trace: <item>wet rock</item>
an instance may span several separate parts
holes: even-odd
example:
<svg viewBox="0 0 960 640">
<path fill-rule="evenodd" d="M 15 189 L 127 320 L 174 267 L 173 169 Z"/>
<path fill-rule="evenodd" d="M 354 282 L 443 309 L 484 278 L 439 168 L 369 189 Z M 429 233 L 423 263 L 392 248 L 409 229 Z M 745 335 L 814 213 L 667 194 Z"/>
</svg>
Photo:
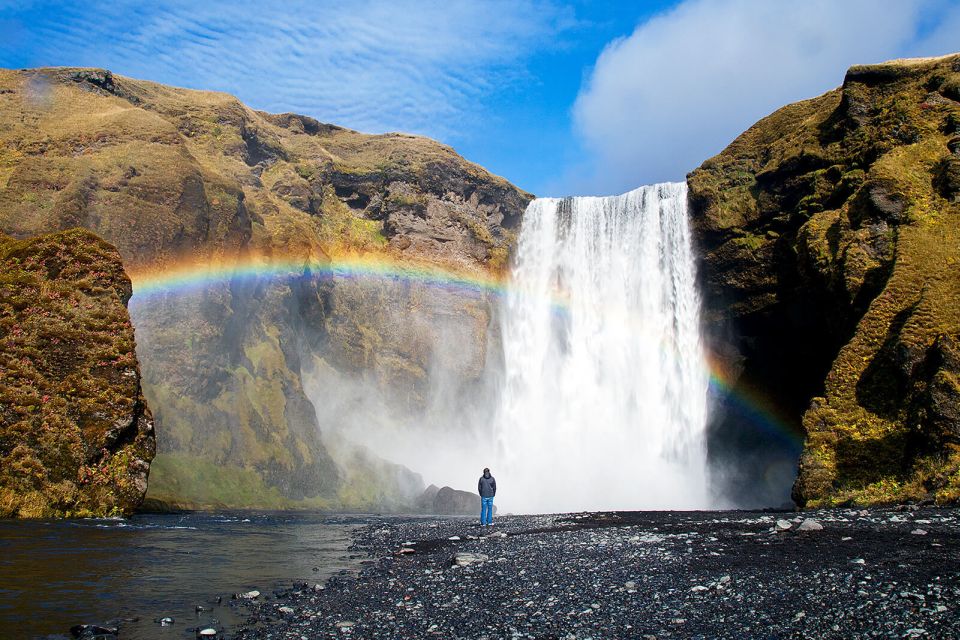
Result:
<svg viewBox="0 0 960 640">
<path fill-rule="evenodd" d="M 776 531 L 781 532 L 785 532 L 791 529 L 793 525 L 793 523 L 787 520 L 781 519 L 776 521 L 775 527 Z"/>
<path fill-rule="evenodd" d="M 119 633 L 119 629 L 115 627 L 106 627 L 98 625 L 91 625 L 84 624 L 71 627 L 70 632 L 73 638 L 80 640 L 99 640 L 103 638 L 112 638 L 117 637 Z"/>
<path fill-rule="evenodd" d="M 910 533 L 913 535 L 924 536 L 928 534 L 929 533 L 925 530 L 921 528 L 913 529 Z"/>
<path fill-rule="evenodd" d="M 216 638 L 217 634 L 216 630 L 212 628 L 204 628 L 198 630 L 196 634 L 198 638 L 206 638 L 204 639 L 212 638 Z"/>
<path fill-rule="evenodd" d="M 258 598 L 262 594 L 257 590 L 253 590 L 248 592 L 242 593 L 237 593 L 233 595 L 233 599 L 238 600 L 250 600 Z"/>
<path fill-rule="evenodd" d="M 171 617 L 161 617 L 163 618 L 158 618 L 153 621 L 156 623 L 161 625 L 159 626 L 170 626 L 174 624 L 175 620 Z"/>
</svg>

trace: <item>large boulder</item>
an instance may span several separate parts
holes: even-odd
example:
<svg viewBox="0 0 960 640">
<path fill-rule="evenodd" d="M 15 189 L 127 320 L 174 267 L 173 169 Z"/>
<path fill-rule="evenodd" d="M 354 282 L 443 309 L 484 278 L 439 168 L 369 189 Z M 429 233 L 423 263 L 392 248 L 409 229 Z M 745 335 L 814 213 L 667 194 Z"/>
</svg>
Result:
<svg viewBox="0 0 960 640">
<path fill-rule="evenodd" d="M 0 234 L 0 517 L 103 516 L 129 514 L 140 505 L 146 491 L 149 468 L 155 449 L 153 422 L 141 390 L 140 372 L 134 349 L 134 332 L 126 307 L 132 288 L 115 249 L 89 232 L 77 229 L 20 241 Z"/>
</svg>

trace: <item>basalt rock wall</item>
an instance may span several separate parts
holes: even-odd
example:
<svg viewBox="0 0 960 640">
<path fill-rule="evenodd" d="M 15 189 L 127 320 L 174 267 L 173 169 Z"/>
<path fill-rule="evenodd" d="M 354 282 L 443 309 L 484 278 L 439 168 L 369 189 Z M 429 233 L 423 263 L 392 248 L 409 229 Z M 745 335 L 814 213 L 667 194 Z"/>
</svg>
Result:
<svg viewBox="0 0 960 640">
<path fill-rule="evenodd" d="M 226 94 L 182 89 L 117 76 L 103 69 L 0 70 L 0 231 L 23 238 L 80 225 L 116 245 L 136 287 L 180 269 L 188 277 L 131 299 L 131 312 L 137 331 L 144 392 L 155 414 L 159 452 L 151 474 L 150 495 L 154 505 L 249 507 L 402 508 L 423 491 L 423 480 L 414 472 L 336 436 L 342 416 L 310 401 L 304 379 L 360 381 L 375 399 L 400 397 L 413 415 L 428 403 L 432 372 L 439 359 L 422 327 L 449 325 L 459 331 L 462 355 L 451 366 L 463 372 L 463 385 L 471 388 L 486 356 L 485 338 L 491 310 L 483 296 L 428 296 L 401 278 L 374 278 L 367 287 L 324 268 L 344 256 L 372 256 L 399 269 L 439 268 L 484 278 L 504 268 L 521 214 L 531 196 L 430 139 L 402 134 L 366 135 L 299 115 L 259 113 Z M 383 309 L 388 299 L 417 321 L 402 323 Z M 242 275 L 216 279 L 216 271 L 239 265 L 250 266 Z"/>
<path fill-rule="evenodd" d="M 916 499 L 954 500 L 960 497 L 960 350 L 960 73 L 960 55 L 851 67 L 840 89 L 783 108 L 754 125 L 722 152 L 688 175 L 694 224 L 702 254 L 701 274 L 710 347 L 729 380 L 735 380 L 733 398 L 763 397 L 776 411 L 781 432 L 792 427 L 804 440 L 792 496 L 799 505 L 813 506 L 846 503 L 876 503 Z M 749 420 L 728 402 L 714 426 L 713 445 L 718 453 L 739 437 L 759 460 L 770 437 L 750 433 Z M 748 495 L 764 482 L 762 464 L 747 474 L 733 475 L 732 487 Z"/>
</svg>

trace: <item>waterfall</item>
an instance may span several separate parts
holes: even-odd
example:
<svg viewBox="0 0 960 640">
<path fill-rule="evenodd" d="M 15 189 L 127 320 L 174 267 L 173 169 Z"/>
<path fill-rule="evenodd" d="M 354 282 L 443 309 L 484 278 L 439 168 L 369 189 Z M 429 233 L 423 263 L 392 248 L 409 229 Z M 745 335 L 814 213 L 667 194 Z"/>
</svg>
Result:
<svg viewBox="0 0 960 640">
<path fill-rule="evenodd" d="M 705 433 L 708 372 L 699 337 L 699 307 L 687 214 L 685 182 L 642 187 L 621 196 L 533 200 L 524 216 L 510 288 L 500 314 L 505 376 L 494 428 L 498 450 L 498 479 L 503 507 L 520 513 L 608 509 L 703 508 L 708 506 Z"/>
</svg>

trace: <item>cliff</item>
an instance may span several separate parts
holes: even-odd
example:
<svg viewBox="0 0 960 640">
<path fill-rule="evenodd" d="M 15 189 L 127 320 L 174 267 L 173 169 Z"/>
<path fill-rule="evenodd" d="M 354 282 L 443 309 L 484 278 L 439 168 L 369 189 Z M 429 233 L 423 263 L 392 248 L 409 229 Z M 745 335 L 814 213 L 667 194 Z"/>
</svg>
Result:
<svg viewBox="0 0 960 640">
<path fill-rule="evenodd" d="M 424 488 L 420 477 L 353 444 L 343 435 L 403 435 L 378 412 L 347 425 L 357 407 L 382 407 L 399 400 L 412 421 L 431 400 L 431 392 L 442 378 L 471 391 L 482 385 L 490 307 L 485 297 L 432 290 L 402 277 L 371 279 L 363 285 L 323 269 L 345 255 L 372 255 L 399 270 L 430 266 L 481 276 L 502 270 L 520 217 L 530 196 L 432 140 L 403 134 L 366 135 L 297 115 L 258 113 L 227 94 L 187 90 L 121 77 L 101 69 L 0 70 L 0 231 L 22 238 L 80 225 L 117 246 L 135 287 L 178 269 L 193 277 L 191 286 L 173 283 L 131 300 L 146 398 L 156 413 L 159 452 L 151 475 L 150 498 L 183 506 L 385 508 L 414 499 Z M 255 264 L 242 274 L 218 279 L 210 273 Z M 441 336 L 458 347 L 439 354 L 433 347 Z"/>
<path fill-rule="evenodd" d="M 144 499 L 150 462 L 155 450 L 153 422 L 141 392 L 139 367 L 134 351 L 134 334 L 126 306 L 132 288 L 115 249 L 89 232 L 74 230 L 18 241 L 0 234 L 0 517 L 104 516 L 131 513 Z"/>
<path fill-rule="evenodd" d="M 703 254 L 701 273 L 711 349 L 732 377 L 739 376 L 733 394 L 744 394 L 752 386 L 762 387 L 803 432 L 804 444 L 793 496 L 799 505 L 864 504 L 919 499 L 956 500 L 960 494 L 960 128 L 960 55 L 851 67 L 840 89 L 781 109 L 756 124 L 688 177 L 694 224 Z M 738 427 L 721 419 L 719 433 L 735 433 Z"/>
</svg>

